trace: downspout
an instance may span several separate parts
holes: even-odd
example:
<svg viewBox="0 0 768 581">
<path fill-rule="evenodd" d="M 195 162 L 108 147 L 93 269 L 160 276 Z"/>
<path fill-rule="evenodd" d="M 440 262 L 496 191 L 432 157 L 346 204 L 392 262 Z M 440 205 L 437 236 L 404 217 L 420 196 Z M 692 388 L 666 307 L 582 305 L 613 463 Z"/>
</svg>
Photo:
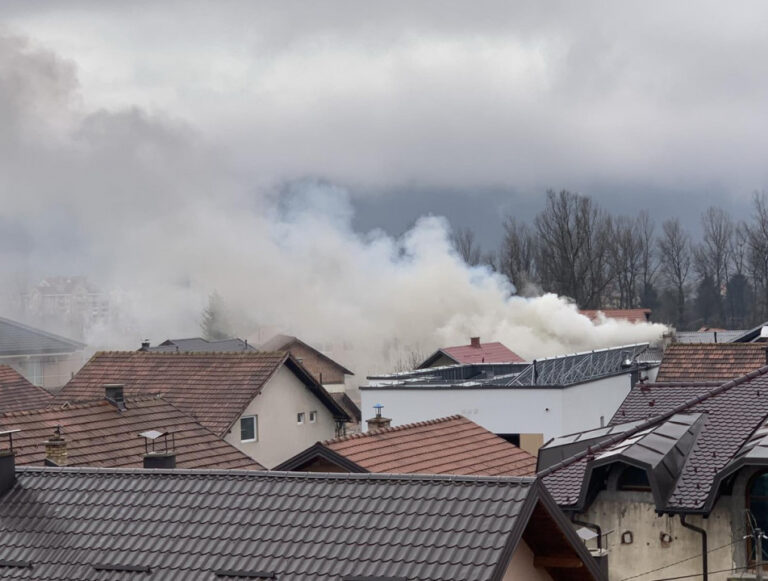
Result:
<svg viewBox="0 0 768 581">
<path fill-rule="evenodd" d="M 708 577 L 708 565 L 707 542 L 707 534 L 705 530 L 701 528 L 686 522 L 686 514 L 680 514 L 680 519 L 682 526 L 700 534 L 702 538 L 702 567 L 703 575 L 702 577 L 703 581 L 707 581 Z"/>
<path fill-rule="evenodd" d="M 571 521 L 574 524 L 588 528 L 594 531 L 597 535 L 597 549 L 600 550 L 602 549 L 602 530 L 600 526 L 595 523 L 591 523 L 584 521 L 577 520 L 575 517 L 575 514 L 572 514 Z"/>
</svg>

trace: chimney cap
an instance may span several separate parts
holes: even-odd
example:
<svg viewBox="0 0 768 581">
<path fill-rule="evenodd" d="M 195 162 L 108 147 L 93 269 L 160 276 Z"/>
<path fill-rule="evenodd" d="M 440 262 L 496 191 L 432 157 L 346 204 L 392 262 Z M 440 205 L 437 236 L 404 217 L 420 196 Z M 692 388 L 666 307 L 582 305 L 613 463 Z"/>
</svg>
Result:
<svg viewBox="0 0 768 581">
<path fill-rule="evenodd" d="M 381 417 L 381 410 L 382 410 L 384 406 L 382 404 L 378 403 L 373 406 L 373 407 L 375 411 L 377 419 Z"/>
<path fill-rule="evenodd" d="M 147 439 L 154 440 L 160 437 L 165 436 L 169 434 L 169 432 L 163 432 L 156 430 L 149 430 L 138 434 L 139 436 Z"/>
</svg>

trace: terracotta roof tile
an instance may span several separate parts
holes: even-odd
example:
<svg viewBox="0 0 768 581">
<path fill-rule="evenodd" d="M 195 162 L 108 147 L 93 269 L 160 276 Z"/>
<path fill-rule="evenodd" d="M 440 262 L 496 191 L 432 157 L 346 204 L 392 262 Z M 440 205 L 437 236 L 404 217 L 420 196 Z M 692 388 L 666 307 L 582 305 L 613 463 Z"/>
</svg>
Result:
<svg viewBox="0 0 768 581">
<path fill-rule="evenodd" d="M 621 320 L 632 323 L 642 323 L 650 321 L 651 309 L 646 309 L 640 308 L 638 309 L 610 309 L 588 310 L 580 310 L 579 313 L 589 318 L 593 321 L 599 321 L 601 312 L 606 319 L 614 319 Z"/>
<path fill-rule="evenodd" d="M 444 474 L 502 476 L 526 476 L 535 474 L 536 458 L 473 422 L 461 416 L 450 417 L 367 432 L 326 441 L 323 445 L 371 472 L 383 473 Z"/>
<path fill-rule="evenodd" d="M 757 343 L 721 343 L 699 344 L 676 343 L 669 346 L 665 351 L 656 380 L 660 382 L 681 382 L 726 381 L 741 376 L 765 365 L 766 361 L 765 345 Z"/>
<path fill-rule="evenodd" d="M 62 436 L 67 440 L 68 466 L 86 466 L 112 468 L 139 468 L 143 466 L 144 440 L 137 434 L 152 429 L 174 433 L 177 468 L 235 469 L 264 469 L 257 462 L 220 438 L 169 403 L 158 397 L 126 399 L 126 409 L 122 412 L 105 400 L 73 405 L 66 404 L 39 410 L 32 410 L 0 414 L 0 425 L 4 430 L 21 429 L 13 438 L 17 465 L 43 465 L 45 454 L 44 442 L 53 436 L 56 426 L 61 425 Z"/>
<path fill-rule="evenodd" d="M 477 347 L 470 345 L 447 347 L 440 350 L 461 364 L 482 363 L 515 363 L 524 362 L 525 360 L 500 342 L 491 342 L 487 343 L 480 343 Z"/>
<path fill-rule="evenodd" d="M 61 401 L 84 401 L 103 398 L 105 384 L 123 384 L 126 396 L 161 394 L 171 403 L 219 436 L 224 435 L 236 419 L 288 357 L 287 353 L 259 352 L 225 353 L 172 353 L 135 351 L 137 352 L 101 352 L 94 355 L 91 359 L 60 392 L 57 399 Z"/>
<path fill-rule="evenodd" d="M 28 381 L 21 375 L 11 367 L 7 365 L 0 365 L 0 412 L 3 412 L 44 407 L 53 400 L 53 396 L 43 388 L 34 385 Z"/>
</svg>

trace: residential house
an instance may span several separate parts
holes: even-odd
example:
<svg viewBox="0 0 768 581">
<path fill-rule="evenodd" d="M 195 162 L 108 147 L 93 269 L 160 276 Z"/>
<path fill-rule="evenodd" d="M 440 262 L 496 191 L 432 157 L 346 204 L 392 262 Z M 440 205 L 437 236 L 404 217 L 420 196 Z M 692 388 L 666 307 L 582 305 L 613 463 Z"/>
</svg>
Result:
<svg viewBox="0 0 768 581">
<path fill-rule="evenodd" d="M 255 351 L 257 350 L 245 340 L 238 338 L 227 339 L 210 341 L 200 337 L 195 338 L 173 339 L 168 339 L 156 346 L 152 347 L 148 341 L 142 343 L 141 350 L 145 350 L 157 352 L 232 352 Z"/>
<path fill-rule="evenodd" d="M 122 384 L 126 398 L 159 394 L 170 403 L 211 431 L 265 466 L 272 467 L 317 441 L 341 435 L 349 416 L 303 366 L 291 355 L 283 352 L 189 353 L 133 351 L 133 352 L 98 352 L 63 389 L 58 397 L 60 401 L 78 402 L 102 398 L 106 384 Z"/>
<path fill-rule="evenodd" d="M 294 336 L 277 334 L 259 348 L 264 351 L 285 351 L 291 353 L 314 377 L 320 383 L 331 393 L 341 393 L 345 391 L 347 378 L 353 376 L 353 372 L 315 348 Z"/>
<path fill-rule="evenodd" d="M 650 322 L 652 313 L 651 309 L 643 308 L 637 308 L 633 309 L 608 309 L 586 310 L 580 310 L 579 313 L 598 323 L 608 319 L 610 319 L 632 323 L 643 323 Z"/>
<path fill-rule="evenodd" d="M 439 349 L 415 368 L 420 369 L 461 364 L 490 363 L 523 363 L 524 359 L 499 342 L 492 342 L 482 343 L 479 337 L 471 337 L 469 345 L 447 347 Z"/>
<path fill-rule="evenodd" d="M 308 581 L 362 581 L 416 579 L 423 581 L 602 581 L 607 578 L 544 488 L 533 478 L 513 478 L 371 474 L 311 474 L 228 471 L 76 469 L 14 467 L 12 454 L 0 457 L 0 532 L 4 539 L 0 560 L 3 576 L 19 579 L 160 579 L 167 581 L 195 579 L 246 579 Z"/>
<path fill-rule="evenodd" d="M 85 276 L 53 276 L 45 278 L 23 295 L 23 309 L 27 315 L 44 325 L 65 326 L 77 336 L 81 337 L 87 329 L 96 324 L 108 322 L 112 313 L 110 296 L 100 289 Z"/>
<path fill-rule="evenodd" d="M 460 365 L 419 370 L 405 373 L 371 377 L 368 384 L 360 387 L 363 409 L 372 409 L 376 403 L 383 405 L 395 425 L 413 423 L 429 418 L 458 414 L 467 417 L 492 432 L 535 454 L 541 444 L 552 437 L 604 424 L 611 418 L 636 381 L 654 378 L 657 364 L 639 360 L 649 344 L 638 344 L 536 360 L 528 363 Z"/>
<path fill-rule="evenodd" d="M 263 466 L 160 397 L 152 395 L 124 399 L 115 395 L 115 389 L 111 387 L 110 397 L 85 403 L 57 405 L 41 409 L 0 413 L 0 431 L 20 430 L 14 437 L 13 441 L 17 464 L 41 466 L 45 463 L 62 466 L 84 466 L 114 468 L 140 468 L 146 465 L 171 463 L 178 468 L 211 469 L 239 469 L 264 470 Z"/>
<path fill-rule="evenodd" d="M 766 365 L 766 346 L 758 343 L 672 343 L 665 351 L 655 381 L 660 382 L 723 382 L 741 376 Z"/>
<path fill-rule="evenodd" d="M 55 389 L 64 385 L 85 362 L 85 344 L 8 319 L 0 317 L 0 363 L 8 365 L 14 368 L 33 384 L 48 389 Z"/>
<path fill-rule="evenodd" d="M 531 476 L 535 474 L 536 460 L 534 456 L 490 432 L 472 421 L 459 415 L 395 427 L 382 427 L 365 433 L 346 436 L 317 443 L 276 467 L 276 470 L 322 472 L 359 472 L 512 476 Z M 380 425 L 388 426 L 384 420 Z"/>
<path fill-rule="evenodd" d="M 0 412 L 4 412 L 44 407 L 52 401 L 53 397 L 48 391 L 31 383 L 14 369 L 8 365 L 0 365 Z"/>
<path fill-rule="evenodd" d="M 607 550 L 611 580 L 704 578 L 719 581 L 749 577 L 748 572 L 755 565 L 757 542 L 768 552 L 768 546 L 756 530 L 768 530 L 768 471 L 768 365 L 717 386 L 692 384 L 635 386 L 608 427 L 562 437 L 548 443 L 539 452 L 539 475 L 560 506 L 576 520 L 596 530 L 603 549 Z"/>
</svg>

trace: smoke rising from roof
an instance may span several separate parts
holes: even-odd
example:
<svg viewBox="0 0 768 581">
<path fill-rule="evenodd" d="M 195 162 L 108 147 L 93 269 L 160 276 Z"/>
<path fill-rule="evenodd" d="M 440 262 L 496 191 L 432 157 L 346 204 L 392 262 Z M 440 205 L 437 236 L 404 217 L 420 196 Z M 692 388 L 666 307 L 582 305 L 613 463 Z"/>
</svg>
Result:
<svg viewBox="0 0 768 581">
<path fill-rule="evenodd" d="M 399 239 L 376 230 L 362 235 L 352 229 L 352 207 L 346 190 L 314 179 L 254 182 L 244 177 L 188 122 L 138 108 L 90 111 L 80 102 L 75 65 L 18 37 L 0 36 L 0 121 L 6 129 L 0 133 L 0 234 L 6 293 L 21 278 L 52 274 L 87 273 L 105 288 L 121 290 L 115 297 L 119 317 L 85 337 L 93 347 L 138 348 L 140 340 L 199 335 L 200 315 L 210 293 L 216 290 L 228 309 L 233 333 L 255 342 L 267 339 L 270 331 L 285 331 L 321 347 L 344 346 L 333 351 L 342 363 L 362 373 L 391 370 L 392 362 L 415 349 L 425 355 L 440 346 L 466 343 L 471 335 L 501 341 L 526 358 L 660 338 L 661 325 L 633 325 L 615 321 L 594 325 L 567 301 L 548 294 L 534 299 L 517 298 L 507 280 L 483 267 L 468 268 L 450 247 L 448 222 L 437 216 L 424 216 Z"/>
</svg>

